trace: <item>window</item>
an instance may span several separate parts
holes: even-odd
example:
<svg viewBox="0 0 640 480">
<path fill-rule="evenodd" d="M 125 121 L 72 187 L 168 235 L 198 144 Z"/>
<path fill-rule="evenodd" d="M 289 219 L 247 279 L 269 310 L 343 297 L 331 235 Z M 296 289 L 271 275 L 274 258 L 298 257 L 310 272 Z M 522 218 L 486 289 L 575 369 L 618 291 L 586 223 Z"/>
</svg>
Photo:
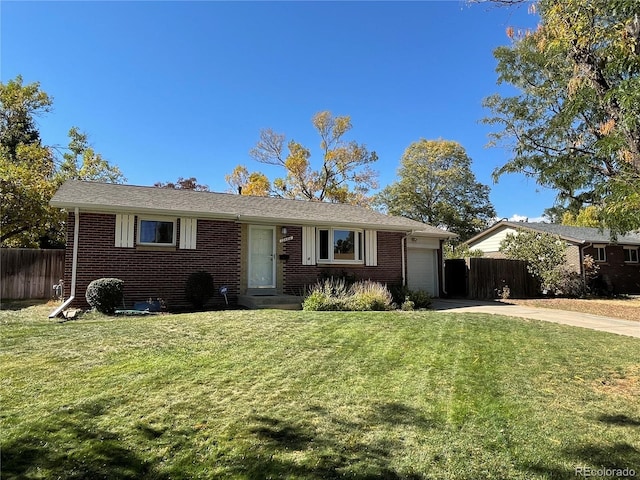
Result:
<svg viewBox="0 0 640 480">
<path fill-rule="evenodd" d="M 174 219 L 144 219 L 140 218 L 138 224 L 138 244 L 143 245 L 175 246 L 176 242 L 176 223 Z"/>
<path fill-rule="evenodd" d="M 605 245 L 593 245 L 595 253 L 594 258 L 596 262 L 606 262 L 606 254 Z"/>
<path fill-rule="evenodd" d="M 363 232 L 358 230 L 332 229 L 318 229 L 318 259 L 320 262 L 333 263 L 362 263 L 363 259 Z"/>
<path fill-rule="evenodd" d="M 638 251 L 638 247 L 623 247 L 624 251 L 624 261 L 627 263 L 637 263 L 639 262 Z"/>
</svg>

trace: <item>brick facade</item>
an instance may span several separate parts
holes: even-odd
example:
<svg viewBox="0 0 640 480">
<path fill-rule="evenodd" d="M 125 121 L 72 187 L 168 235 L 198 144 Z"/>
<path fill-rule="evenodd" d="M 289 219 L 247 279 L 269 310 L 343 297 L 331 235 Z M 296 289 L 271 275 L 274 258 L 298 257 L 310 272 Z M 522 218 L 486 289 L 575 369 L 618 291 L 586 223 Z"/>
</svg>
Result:
<svg viewBox="0 0 640 480">
<path fill-rule="evenodd" d="M 240 285 L 240 226 L 233 222 L 199 220 L 197 232 L 197 250 L 183 250 L 176 247 L 166 248 L 141 247 L 117 248 L 114 241 L 116 216 L 111 214 L 80 213 L 80 220 L 76 292 L 74 305 L 88 308 L 85 298 L 86 288 L 91 281 L 103 277 L 116 277 L 125 281 L 125 308 L 132 308 L 134 302 L 161 297 L 171 310 L 187 307 L 184 290 L 187 278 L 193 271 L 204 270 L 212 274 L 216 289 L 223 285 L 228 285 L 230 302 L 236 303 Z M 67 252 L 65 262 L 65 296 L 69 296 L 71 283 L 74 222 L 74 214 L 69 214 L 67 228 Z M 224 304 L 224 298 L 217 293 L 211 303 L 220 306 Z M 179 238 L 179 218 L 176 227 Z"/>
<path fill-rule="evenodd" d="M 625 263 L 624 258 L 624 250 L 622 245 L 607 245 L 605 249 L 606 253 L 606 262 L 596 262 L 599 267 L 599 277 L 609 291 L 615 294 L 640 294 L 640 263 Z M 584 254 L 593 256 L 595 259 L 595 249 L 591 247 L 584 248 Z"/>
<path fill-rule="evenodd" d="M 352 265 L 345 264 L 337 265 L 322 264 L 309 266 L 302 264 L 302 246 L 300 240 L 283 243 L 282 253 L 290 256 L 282 266 L 283 274 L 283 293 L 297 295 L 305 291 L 307 287 L 317 282 L 320 278 L 330 276 L 341 277 L 346 275 L 351 276 L 358 280 L 372 280 L 391 285 L 402 285 L 402 254 L 401 243 L 404 233 L 379 231 L 377 234 L 378 266 Z M 292 236 L 297 240 L 302 238 L 302 229 L 298 227 L 288 227 L 288 235 Z"/>
<path fill-rule="evenodd" d="M 169 309 L 189 308 L 184 289 L 187 278 L 193 271 L 204 270 L 212 274 L 216 290 L 222 285 L 228 286 L 228 296 L 230 304 L 237 305 L 237 296 L 245 291 L 247 260 L 247 226 L 228 221 L 197 220 L 197 249 L 181 249 L 177 247 L 159 247 L 137 246 L 131 248 L 115 247 L 116 214 L 80 213 L 76 293 L 74 305 L 83 308 L 88 308 L 85 296 L 87 285 L 96 278 L 115 277 L 125 281 L 125 308 L 132 308 L 135 302 L 159 298 L 165 299 Z M 294 240 L 277 244 L 278 292 L 299 295 L 322 277 L 350 275 L 357 280 L 374 280 L 390 285 L 400 285 L 402 281 L 402 243 L 403 233 L 379 231 L 377 235 L 378 266 L 352 265 L 302 265 L 302 228 L 288 226 L 288 233 Z M 70 213 L 67 226 L 67 247 L 65 261 L 65 297 L 70 295 L 75 216 Z M 224 298 L 217 293 L 208 306 L 219 307 L 224 306 Z M 177 245 L 180 245 L 180 219 L 176 219 Z M 286 261 L 281 255 L 288 255 Z M 137 240 L 137 230 L 133 235 Z"/>
</svg>

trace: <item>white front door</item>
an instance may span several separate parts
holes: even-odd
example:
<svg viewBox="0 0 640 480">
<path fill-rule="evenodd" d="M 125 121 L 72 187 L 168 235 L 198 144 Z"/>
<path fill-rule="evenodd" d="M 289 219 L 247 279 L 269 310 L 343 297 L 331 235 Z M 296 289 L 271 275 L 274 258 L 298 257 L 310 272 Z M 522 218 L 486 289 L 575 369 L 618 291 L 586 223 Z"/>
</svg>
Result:
<svg viewBox="0 0 640 480">
<path fill-rule="evenodd" d="M 249 276 L 249 288 L 275 288 L 275 264 L 275 227 L 250 226 L 249 233 L 249 264 L 248 268 Z"/>
</svg>

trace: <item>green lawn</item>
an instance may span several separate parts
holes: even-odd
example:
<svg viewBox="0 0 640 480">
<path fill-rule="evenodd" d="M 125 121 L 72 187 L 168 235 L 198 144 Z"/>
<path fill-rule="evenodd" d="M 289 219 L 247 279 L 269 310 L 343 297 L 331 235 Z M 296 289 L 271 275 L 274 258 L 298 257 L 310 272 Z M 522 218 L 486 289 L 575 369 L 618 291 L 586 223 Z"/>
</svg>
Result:
<svg viewBox="0 0 640 480">
<path fill-rule="evenodd" d="M 327 312 L 233 311 L 147 317 L 110 318 L 92 314 L 66 324 L 46 319 L 46 307 L 0 312 L 0 433 L 2 452 L 2 478 L 100 479 L 137 478 L 178 479 L 196 478 L 495 479 L 575 478 L 575 468 L 634 468 L 640 476 L 640 341 L 632 338 L 545 323 L 489 315 L 424 312 L 341 313 Z"/>
</svg>

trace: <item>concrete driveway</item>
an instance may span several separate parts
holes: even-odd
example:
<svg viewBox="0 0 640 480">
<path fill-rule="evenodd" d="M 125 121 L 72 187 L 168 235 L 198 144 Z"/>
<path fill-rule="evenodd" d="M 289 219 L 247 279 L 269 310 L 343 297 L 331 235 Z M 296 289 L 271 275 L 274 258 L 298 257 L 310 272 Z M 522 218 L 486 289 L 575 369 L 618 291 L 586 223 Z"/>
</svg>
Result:
<svg viewBox="0 0 640 480">
<path fill-rule="evenodd" d="M 528 306 L 510 305 L 496 301 L 479 301 L 460 299 L 443 299 L 437 298 L 432 301 L 432 310 L 451 313 L 462 312 L 496 314 L 545 321 L 584 328 L 640 338 L 640 322 L 607 317 L 577 312 L 532 307 Z"/>
</svg>

